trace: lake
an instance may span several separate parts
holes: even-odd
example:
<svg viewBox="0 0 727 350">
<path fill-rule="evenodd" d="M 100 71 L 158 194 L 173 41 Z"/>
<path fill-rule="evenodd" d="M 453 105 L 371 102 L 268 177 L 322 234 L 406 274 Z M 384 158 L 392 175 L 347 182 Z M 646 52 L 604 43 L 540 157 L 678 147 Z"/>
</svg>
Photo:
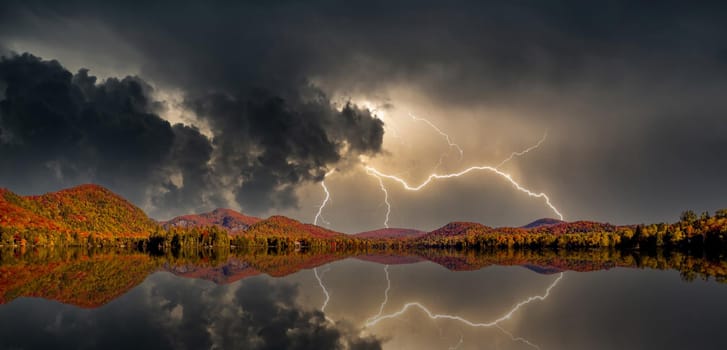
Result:
<svg viewBox="0 0 727 350">
<path fill-rule="evenodd" d="M 0 269 L 0 349 L 204 349 L 208 348 L 281 349 L 567 349 L 726 349 L 727 337 L 722 336 L 727 309 L 727 288 L 722 273 L 725 262 L 696 260 L 659 254 L 650 259 L 640 258 L 630 265 L 623 263 L 632 257 L 596 254 L 599 259 L 565 255 L 558 261 L 544 253 L 504 253 L 495 258 L 484 253 L 453 252 L 439 255 L 382 253 L 354 255 L 334 253 L 308 254 L 241 254 L 227 253 L 197 256 L 193 259 L 122 251 L 4 252 Z M 675 259 L 692 267 L 693 272 L 673 268 Z M 463 257 L 486 264 L 461 263 Z"/>
</svg>

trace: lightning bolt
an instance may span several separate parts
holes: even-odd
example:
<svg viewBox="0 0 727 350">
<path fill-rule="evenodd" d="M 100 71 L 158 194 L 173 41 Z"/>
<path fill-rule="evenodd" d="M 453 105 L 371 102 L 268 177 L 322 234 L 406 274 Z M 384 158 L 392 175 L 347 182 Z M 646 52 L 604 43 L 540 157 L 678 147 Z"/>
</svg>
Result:
<svg viewBox="0 0 727 350">
<path fill-rule="evenodd" d="M 496 325 L 496 329 L 497 327 L 501 332 L 509 337 L 512 341 L 516 342 L 520 342 L 538 350 L 542 350 L 541 349 L 538 345 L 532 343 L 526 339 L 521 337 L 516 337 L 510 332 L 506 330 L 499 325 Z"/>
<path fill-rule="evenodd" d="M 527 194 L 532 197 L 544 198 L 547 205 L 562 221 L 564 217 L 560 212 L 551 202 L 549 197 L 544 193 L 535 193 L 522 186 L 513 179 L 511 175 L 504 172 L 499 168 L 513 159 L 528 153 L 540 147 L 547 137 L 547 129 L 541 139 L 535 144 L 521 151 L 513 152 L 496 166 L 477 166 L 468 168 L 458 173 L 440 175 L 435 173 L 430 175 L 423 183 L 417 186 L 411 186 L 403 179 L 395 175 L 385 174 L 370 166 L 363 166 L 368 174 L 376 178 L 379 182 L 380 187 L 385 196 L 385 202 L 387 206 L 387 213 L 385 221 L 385 225 L 388 229 L 388 223 L 391 211 L 391 206 L 388 200 L 388 192 L 383 182 L 383 178 L 387 178 L 398 182 L 403 185 L 406 190 L 413 191 L 418 191 L 423 188 L 435 179 L 444 179 L 462 176 L 472 171 L 483 170 L 493 172 L 509 181 L 518 190 Z M 410 114 L 412 118 L 424 121 L 444 136 L 448 143 L 455 145 L 447 134 L 444 133 L 432 123 L 425 119 L 416 117 Z M 443 157 L 440 157 L 440 161 L 435 169 L 441 164 Z M 460 151 L 462 150 L 457 146 Z"/>
<path fill-rule="evenodd" d="M 421 121 L 425 123 L 442 136 L 444 137 L 449 147 L 457 149 L 460 155 L 461 160 L 463 156 L 463 149 L 457 144 L 452 141 L 449 135 L 445 133 L 437 126 L 427 119 L 414 116 L 413 114 L 409 113 L 409 116 L 416 121 Z M 387 210 L 386 217 L 384 222 L 384 226 L 388 229 L 388 222 L 390 217 L 391 209 L 391 205 L 388 199 L 388 191 L 383 182 L 382 178 L 368 171 L 367 172 L 368 174 L 374 176 L 378 180 L 381 191 L 384 193 L 384 203 L 386 204 Z M 448 153 L 443 153 L 440 157 L 438 162 L 434 169 L 440 168 L 439 167 Z M 400 138 L 397 133 L 395 137 Z"/>
<path fill-rule="evenodd" d="M 560 273 L 560 275 L 552 282 L 543 295 L 532 296 L 518 303 L 508 312 L 502 316 L 490 322 L 480 323 L 470 321 L 460 316 L 445 314 L 435 314 L 422 304 L 418 302 L 408 302 L 398 311 L 394 313 L 377 317 L 366 322 L 365 326 L 370 327 L 374 326 L 380 322 L 389 319 L 396 318 L 402 315 L 411 308 L 418 308 L 424 312 L 431 320 L 443 319 L 454 320 L 472 327 L 494 327 L 498 325 L 502 322 L 511 318 L 514 313 L 524 306 L 535 301 L 543 301 L 547 299 L 552 289 L 562 280 L 564 273 Z"/>
<path fill-rule="evenodd" d="M 319 219 L 327 225 L 330 225 L 330 222 L 326 221 L 322 216 L 322 212 L 325 207 L 330 199 L 330 193 L 325 183 L 326 176 L 327 177 L 335 172 L 335 169 L 332 169 L 325 174 L 322 181 L 321 180 L 321 185 L 324 191 L 325 195 L 324 199 L 320 205 L 314 219 L 314 225 L 317 225 Z"/>
<path fill-rule="evenodd" d="M 388 270 L 389 266 L 390 265 L 386 265 L 384 268 L 387 284 L 384 295 L 384 299 L 380 306 L 378 313 L 374 316 L 373 316 L 366 320 L 367 323 L 381 316 L 383 313 L 384 308 L 388 301 L 388 294 L 390 290 L 391 286 L 391 282 Z"/>
<path fill-rule="evenodd" d="M 495 167 L 489 166 L 474 166 L 456 173 L 444 174 L 439 174 L 433 173 L 423 182 L 419 185 L 413 186 L 409 184 L 404 180 L 394 175 L 385 174 L 374 168 L 368 165 L 364 167 L 368 173 L 373 174 L 380 178 L 386 178 L 397 182 L 401 184 L 403 188 L 409 191 L 419 191 L 434 180 L 459 177 L 474 171 L 488 171 L 496 174 L 510 182 L 518 191 L 525 193 L 531 197 L 543 198 L 548 206 L 562 221 L 564 217 L 556 207 L 552 204 L 548 195 L 542 192 L 536 193 L 522 186 L 516 181 L 512 177 L 511 175 L 502 171 Z"/>
<path fill-rule="evenodd" d="M 527 153 L 540 147 L 542 143 L 546 140 L 548 133 L 547 129 L 542 137 L 536 144 L 529 147 L 524 150 L 517 152 L 512 152 L 509 157 L 500 162 L 499 164 L 495 166 L 495 168 L 499 168 L 503 166 L 505 164 L 513 159 L 513 158 L 521 156 Z"/>
<path fill-rule="evenodd" d="M 454 148 L 458 151 L 460 155 L 460 159 L 464 158 L 463 157 L 463 149 L 457 144 L 452 141 L 449 135 L 445 133 L 434 124 L 427 119 L 418 117 L 410 113 L 409 112 L 409 116 L 416 121 L 420 121 L 425 123 L 429 125 L 433 129 L 442 136 L 444 137 L 450 148 Z"/>
<path fill-rule="evenodd" d="M 367 169 L 367 173 L 373 176 L 378 180 L 380 187 L 381 191 L 384 193 L 384 203 L 386 204 L 387 210 L 384 225 L 386 228 L 390 228 L 389 227 L 388 223 L 391 211 L 391 205 L 388 198 L 388 191 L 383 182 L 383 179 L 375 173 L 371 172 Z"/>
</svg>

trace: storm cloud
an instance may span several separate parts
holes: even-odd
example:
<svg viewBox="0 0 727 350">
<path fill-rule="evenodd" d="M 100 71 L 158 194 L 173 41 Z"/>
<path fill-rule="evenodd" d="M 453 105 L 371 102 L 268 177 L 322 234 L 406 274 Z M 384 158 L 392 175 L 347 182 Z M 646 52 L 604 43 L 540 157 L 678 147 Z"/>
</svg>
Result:
<svg viewBox="0 0 727 350">
<path fill-rule="evenodd" d="M 83 182 L 98 182 L 120 191 L 138 203 L 146 203 L 156 208 L 193 209 L 226 204 L 221 191 L 233 191 L 240 206 L 253 212 L 296 205 L 295 187 L 301 183 L 321 181 L 325 173 L 343 159 L 363 154 L 374 155 L 382 150 L 383 124 L 366 111 L 348 103 L 339 110 L 321 93 L 314 90 L 313 98 L 290 101 L 263 91 L 255 91 L 232 96 L 213 94 L 196 98 L 188 104 L 211 125 L 214 134 L 210 139 L 194 127 L 178 124 L 172 125 L 155 114 L 164 104 L 151 98 L 153 88 L 138 77 L 112 78 L 99 82 L 84 69 L 73 75 L 56 61 L 45 61 L 28 53 L 4 58 L 0 62 L 0 79 L 5 87 L 0 107 L 0 162 L 7 164 L 0 171 L 5 186 L 23 191 L 44 191 Z"/>
<path fill-rule="evenodd" d="M 569 220 L 592 219 L 623 223 L 672 220 L 684 209 L 713 210 L 725 206 L 727 168 L 722 151 L 727 148 L 727 101 L 722 96 L 727 89 L 726 5 L 718 2 L 622 1 L 595 4 L 578 1 L 469 1 L 450 3 L 435 1 L 269 2 L 245 1 L 118 3 L 33 1 L 5 1 L 0 7 L 0 47 L 58 59 L 73 71 L 86 67 L 105 78 L 133 74 L 148 103 L 143 112 L 166 117 L 170 104 L 155 93 L 178 91 L 186 125 L 172 127 L 171 138 L 153 136 L 164 155 L 163 166 L 146 171 L 155 154 L 142 155 L 136 175 L 109 180 L 97 174 L 119 173 L 124 157 L 108 166 L 88 167 L 66 164 L 84 158 L 74 154 L 71 160 L 44 158 L 26 171 L 2 174 L 0 185 L 27 192 L 57 189 L 61 184 L 38 185 L 52 169 L 55 174 L 76 174 L 109 185 L 155 214 L 164 215 L 234 203 L 253 213 L 282 213 L 308 221 L 320 197 L 300 198 L 299 189 L 319 181 L 327 170 L 352 164 L 360 154 L 374 156 L 373 163 L 390 173 L 406 174 L 411 182 L 428 175 L 442 152 L 440 136 L 407 123 L 407 112 L 428 117 L 461 144 L 466 154 L 459 164 L 450 158 L 439 170 L 458 170 L 471 164 L 496 164 L 512 152 L 528 146 L 548 130 L 548 139 L 542 148 L 508 164 L 507 170 L 530 189 L 546 192 Z M 392 225 L 431 229 L 453 220 L 472 220 L 494 225 L 517 225 L 552 214 L 540 201 L 524 198 L 496 179 L 474 176 L 412 194 L 391 186 Z M 335 201 L 327 215 L 339 230 L 354 231 L 380 226 L 381 212 L 377 183 L 362 174 L 347 184 L 330 181 Z M 352 103 L 364 100 L 388 105 L 386 125 L 371 117 L 371 111 Z M 6 143 L 14 137 L 8 128 L 0 137 Z M 402 140 L 393 140 L 396 125 Z"/>
</svg>

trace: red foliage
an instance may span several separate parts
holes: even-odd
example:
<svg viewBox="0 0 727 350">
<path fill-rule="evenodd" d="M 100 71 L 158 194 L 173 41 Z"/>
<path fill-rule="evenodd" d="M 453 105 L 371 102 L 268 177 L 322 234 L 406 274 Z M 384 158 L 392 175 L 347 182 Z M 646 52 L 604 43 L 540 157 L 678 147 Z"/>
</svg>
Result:
<svg viewBox="0 0 727 350">
<path fill-rule="evenodd" d="M 244 231 L 250 226 L 262 220 L 256 217 L 248 216 L 230 209 L 218 208 L 211 212 L 199 214 L 190 214 L 176 217 L 170 220 L 161 223 L 163 227 L 167 228 L 172 227 L 180 227 L 187 228 L 216 226 L 225 229 L 231 234 L 238 234 Z"/>
<path fill-rule="evenodd" d="M 422 237 L 424 237 L 451 236 L 455 236 L 463 234 L 471 230 L 477 230 L 481 232 L 487 232 L 493 229 L 488 226 L 473 222 L 451 222 L 440 228 L 430 232 L 426 235 Z"/>
<path fill-rule="evenodd" d="M 19 196 L 5 189 L 0 189 L 0 227 L 12 232 L 26 233 L 30 231 L 39 232 L 50 232 L 55 235 L 76 233 L 85 236 L 92 232 L 100 237 L 145 237 L 157 227 L 156 223 L 149 219 L 143 211 L 121 197 L 98 185 L 82 185 L 76 187 L 42 195 L 26 196 Z"/>
<path fill-rule="evenodd" d="M 352 235 L 357 238 L 372 239 L 398 239 L 415 238 L 426 234 L 426 232 L 414 229 L 396 228 L 385 228 L 381 229 L 363 232 Z"/>
</svg>

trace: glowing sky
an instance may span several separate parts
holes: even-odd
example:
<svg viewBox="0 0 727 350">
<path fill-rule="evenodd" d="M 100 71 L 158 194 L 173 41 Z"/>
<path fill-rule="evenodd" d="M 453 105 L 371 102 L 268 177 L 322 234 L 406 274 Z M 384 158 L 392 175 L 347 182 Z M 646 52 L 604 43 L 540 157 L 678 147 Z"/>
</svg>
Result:
<svg viewBox="0 0 727 350">
<path fill-rule="evenodd" d="M 34 1 L 5 1 L 0 6 L 0 52 L 7 57 L 0 65 L 0 186 L 25 194 L 50 191 L 86 182 L 97 182 L 132 200 L 154 217 L 162 220 L 179 214 L 229 206 L 257 216 L 281 214 L 312 223 L 325 194 L 320 183 L 326 173 L 338 169 L 325 183 L 331 195 L 323 216 L 333 229 L 354 232 L 382 227 L 387 209 L 377 180 L 364 171 L 365 164 L 418 185 L 432 173 L 457 172 L 472 166 L 496 166 L 505 158 L 538 142 L 547 130 L 548 136 L 538 149 L 511 160 L 501 168 L 531 192 L 546 194 L 567 220 L 590 219 L 622 223 L 674 220 L 682 209 L 712 210 L 726 206 L 727 101 L 722 96 L 727 86 L 726 21 L 723 5 L 700 6 L 678 2 L 614 1 L 597 5 L 573 1 L 478 1 L 449 4 L 428 1 L 304 2 L 208 2 L 201 4 L 164 1 L 153 4 Z M 392 209 L 388 226 L 432 229 L 454 220 L 478 221 L 491 225 L 519 225 L 556 214 L 540 199 L 528 197 L 492 172 L 477 172 L 453 180 L 435 181 L 424 191 L 412 192 L 384 179 Z M 18 57 L 26 52 L 43 59 Z M 411 116 L 429 120 L 436 128 Z"/>
</svg>

